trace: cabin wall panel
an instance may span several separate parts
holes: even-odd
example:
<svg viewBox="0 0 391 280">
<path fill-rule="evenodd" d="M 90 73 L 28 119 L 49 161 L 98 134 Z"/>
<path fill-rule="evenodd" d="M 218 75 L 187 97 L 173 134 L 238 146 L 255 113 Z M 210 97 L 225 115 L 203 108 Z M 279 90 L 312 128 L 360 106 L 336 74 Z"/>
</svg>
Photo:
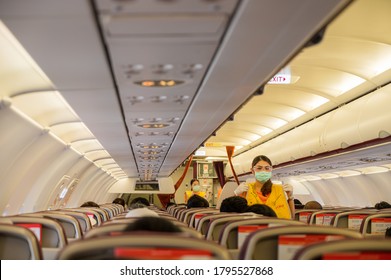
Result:
<svg viewBox="0 0 391 280">
<path fill-rule="evenodd" d="M 15 108 L 12 107 L 0 108 L 0 144 L 2 148 L 0 155 L 0 211 L 3 215 L 9 211 L 5 209 L 12 207 L 9 200 L 13 195 L 17 195 L 25 193 L 27 188 L 31 187 L 31 180 L 26 180 L 25 175 L 34 163 L 33 158 L 25 157 L 25 153 L 29 148 L 32 145 L 42 136 L 42 128 L 38 126 L 23 115 L 18 112 Z M 23 189 L 19 189 L 21 181 L 25 180 L 24 183 Z M 12 205 L 15 210 L 17 205 Z M 8 125 L 12 122 L 12 126 Z M 21 199 L 19 203 L 23 202 Z"/>
<path fill-rule="evenodd" d="M 309 200 L 317 200 L 323 205 L 332 206 L 355 207 L 361 208 L 364 207 L 372 207 L 377 203 L 384 200 L 390 202 L 391 200 L 391 190 L 390 186 L 391 178 L 391 171 L 387 172 L 371 174 L 365 174 L 354 176 L 334 178 L 300 182 L 298 183 L 302 184 L 309 190 L 313 197 L 307 199 L 299 195 L 295 197 L 304 198 L 301 202 L 304 204 Z M 294 192 L 295 194 L 295 187 L 298 182 L 293 182 Z"/>
<path fill-rule="evenodd" d="M 323 205 L 323 204 L 328 203 L 325 201 L 331 200 L 333 199 L 332 194 L 327 193 L 327 196 L 325 197 L 323 196 L 322 191 L 323 191 L 319 182 L 315 181 L 308 181 L 301 183 L 308 189 L 312 196 L 312 200 L 316 200 L 317 201 Z M 304 204 L 308 201 L 305 200 L 301 202 Z M 331 197 L 328 196 L 331 195 Z"/>
<path fill-rule="evenodd" d="M 56 174 L 47 172 L 50 166 L 57 164 L 60 166 L 66 165 L 66 162 L 57 161 L 58 158 L 63 152 L 65 145 L 57 140 L 51 135 L 48 133 L 43 134 L 27 147 L 24 151 L 18 158 L 14 165 L 5 182 L 13 186 L 14 190 L 9 198 L 9 204 L 6 211 L 9 214 L 23 213 L 41 210 L 45 209 L 45 206 L 38 203 L 36 198 L 49 192 L 53 185 L 50 184 L 46 185 L 38 182 L 41 176 L 45 176 L 48 178 L 53 178 L 57 181 L 61 178 L 63 174 Z"/>
<path fill-rule="evenodd" d="M 89 165 L 94 170 L 100 170 L 97 166 L 93 164 L 63 142 L 55 136 L 51 134 L 49 130 L 45 130 L 16 109 L 12 107 L 8 107 L 0 109 L 0 129 L 2 132 L 0 138 L 0 146 L 5 147 L 1 153 L 0 170 L 1 187 L 0 190 L 0 211 L 3 215 L 7 215 L 38 211 L 48 209 L 59 191 L 54 188 L 64 175 L 70 175 L 69 185 L 75 179 L 79 179 L 81 184 L 92 181 L 87 177 L 84 181 L 81 177 L 85 173 Z M 82 196 L 77 198 L 75 202 L 67 207 L 72 206 L 74 207 L 79 206 L 80 201 L 87 199 Z M 91 186 L 85 185 L 84 188 L 94 188 L 97 183 L 97 181 Z M 114 179 L 106 173 L 102 172 L 109 178 Z M 102 198 L 106 195 L 102 193 Z"/>
<path fill-rule="evenodd" d="M 81 156 L 70 149 L 68 149 L 64 143 L 56 141 L 51 134 L 48 134 L 47 143 L 42 142 L 41 144 L 44 148 L 53 145 L 55 141 L 61 145 L 57 150 L 52 150 L 49 160 L 43 159 L 41 161 L 41 165 L 44 169 L 36 173 L 36 178 L 32 187 L 24 204 L 24 208 L 22 212 L 29 212 L 45 210 L 50 207 L 50 201 L 49 201 L 51 194 L 55 191 L 55 187 L 60 179 L 66 174 L 68 174 L 67 171 L 75 162 Z M 48 148 L 45 152 L 50 152 Z M 39 153 L 36 150 L 35 153 Z"/>
<path fill-rule="evenodd" d="M 108 173 L 104 172 L 100 169 L 98 169 L 95 165 L 91 165 L 80 180 L 79 185 L 69 201 L 68 205 L 72 207 L 77 207 L 86 201 L 92 200 L 97 203 L 104 203 L 109 201 L 102 201 L 97 194 L 99 192 L 106 186 L 111 186 L 111 184 L 115 182 L 114 178 L 108 175 Z"/>
<path fill-rule="evenodd" d="M 377 203 L 381 201 L 386 201 L 391 203 L 391 171 L 386 172 L 362 175 L 368 178 L 368 184 L 365 186 L 366 194 L 365 194 L 369 201 L 371 206 L 373 206 Z"/>
<path fill-rule="evenodd" d="M 78 187 L 77 187 L 68 201 L 67 207 L 78 207 L 84 202 L 88 200 L 92 200 L 85 196 L 85 192 L 86 190 L 90 185 L 91 179 L 96 173 L 100 173 L 101 171 L 97 168 L 95 164 L 89 164 L 86 168 L 78 183 Z"/>
<path fill-rule="evenodd" d="M 91 197 L 93 201 L 97 201 L 99 203 L 103 203 L 108 202 L 110 201 L 105 201 L 104 198 L 108 190 L 115 181 L 114 178 L 111 177 L 106 174 L 101 174 L 94 183 L 94 187 L 92 187 L 88 188 L 86 194 L 88 194 L 88 197 Z"/>
<path fill-rule="evenodd" d="M 66 148 L 63 153 L 57 160 L 60 162 L 68 163 L 61 166 L 53 167 L 53 173 L 55 173 L 62 177 L 65 173 L 69 178 L 65 187 L 68 191 L 61 204 L 62 204 L 66 201 L 69 202 L 70 198 L 80 186 L 80 181 L 84 174 L 88 166 L 93 165 L 91 162 L 71 148 Z M 58 181 L 58 175 L 55 182 L 51 182 L 46 185 L 51 185 L 51 190 L 48 191 L 46 195 L 41 195 L 37 200 L 40 204 L 45 205 L 46 208 L 51 208 L 55 206 L 54 202 L 60 193 L 61 189 L 59 188 Z M 77 184 L 75 189 L 70 190 L 70 185 L 76 181 L 79 181 Z M 62 207 L 73 207 L 67 203 Z M 57 188 L 54 187 L 57 186 Z"/>
<path fill-rule="evenodd" d="M 116 181 L 115 181 L 111 179 L 111 180 L 108 181 L 106 185 L 102 186 L 101 190 L 98 192 L 97 192 L 95 197 L 96 201 L 111 203 L 117 196 L 118 198 L 118 193 L 109 193 L 109 190 Z"/>
</svg>

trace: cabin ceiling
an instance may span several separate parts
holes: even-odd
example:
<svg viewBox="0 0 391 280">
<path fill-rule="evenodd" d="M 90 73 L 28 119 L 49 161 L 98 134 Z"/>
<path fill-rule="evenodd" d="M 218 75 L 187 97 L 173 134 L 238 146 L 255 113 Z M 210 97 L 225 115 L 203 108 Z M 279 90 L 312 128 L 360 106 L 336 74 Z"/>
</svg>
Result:
<svg viewBox="0 0 391 280">
<path fill-rule="evenodd" d="M 57 90 L 71 106 L 73 111 L 54 121 L 41 120 L 65 141 L 103 166 L 119 167 L 126 176 L 149 180 L 169 176 L 192 154 L 207 142 L 212 148 L 203 147 L 206 156 L 225 156 L 225 145 L 235 146 L 238 154 L 363 95 L 389 81 L 391 50 L 390 23 L 389 19 L 390 1 L 378 0 L 375 5 L 372 0 L 351 1 L 347 0 L 314 1 L 220 0 L 100 0 L 92 1 L 70 0 L 15 0 L 0 2 L 0 17 L 51 81 L 53 88 L 43 83 L 36 86 L 36 94 Z M 288 84 L 266 84 L 283 66 L 288 66 L 293 81 Z M 39 114 L 30 106 L 32 97 L 21 88 L 10 94 L 24 99 L 22 106 L 39 120 Z M 327 28 L 320 44 L 302 49 L 309 40 L 331 21 L 336 18 Z M 84 125 L 89 129 L 84 133 L 74 133 Z M 257 95 L 261 87 L 264 94 Z M 349 4 L 346 10 L 337 16 Z"/>
</svg>

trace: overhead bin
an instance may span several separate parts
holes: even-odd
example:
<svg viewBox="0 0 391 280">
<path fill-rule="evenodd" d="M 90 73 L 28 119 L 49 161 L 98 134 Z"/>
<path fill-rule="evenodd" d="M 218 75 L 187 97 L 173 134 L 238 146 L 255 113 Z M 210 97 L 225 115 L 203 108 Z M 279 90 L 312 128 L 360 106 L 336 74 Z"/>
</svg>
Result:
<svg viewBox="0 0 391 280">
<path fill-rule="evenodd" d="M 360 111 L 362 100 L 359 102 L 353 102 L 340 108 L 328 114 L 332 115 L 327 122 L 323 136 L 321 140 L 325 147 L 326 151 L 330 151 L 343 148 L 346 148 L 354 144 L 362 142 L 358 128 L 358 123 Z"/>
<path fill-rule="evenodd" d="M 389 136 L 391 133 L 391 112 L 390 108 L 391 100 L 391 85 L 387 85 L 370 95 L 361 105 L 360 112 L 360 116 L 358 128 L 362 136 L 362 140 L 366 141 L 377 138 L 383 138 Z"/>
<path fill-rule="evenodd" d="M 273 165 L 277 165 L 316 155 L 322 153 L 347 148 L 353 145 L 388 136 L 391 134 L 391 112 L 388 105 L 391 104 L 391 85 L 388 85 L 334 110 L 324 115 L 287 132 L 237 156 L 234 156 L 232 160 L 237 174 L 248 172 L 251 166 L 251 161 L 255 156 L 263 154 L 268 156 L 272 160 Z M 225 170 L 226 176 L 233 176 L 229 166 Z"/>
</svg>

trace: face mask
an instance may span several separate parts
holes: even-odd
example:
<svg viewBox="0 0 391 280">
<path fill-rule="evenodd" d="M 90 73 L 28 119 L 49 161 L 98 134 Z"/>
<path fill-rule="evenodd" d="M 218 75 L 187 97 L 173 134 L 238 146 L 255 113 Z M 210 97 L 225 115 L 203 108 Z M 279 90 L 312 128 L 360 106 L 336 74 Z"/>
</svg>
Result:
<svg viewBox="0 0 391 280">
<path fill-rule="evenodd" d="M 262 172 L 255 172 L 255 176 L 256 180 L 262 183 L 264 183 L 272 177 L 272 172 L 264 172 L 260 171 Z"/>
<path fill-rule="evenodd" d="M 195 192 L 199 192 L 200 190 L 200 185 L 194 185 L 193 188 L 194 193 Z"/>
</svg>

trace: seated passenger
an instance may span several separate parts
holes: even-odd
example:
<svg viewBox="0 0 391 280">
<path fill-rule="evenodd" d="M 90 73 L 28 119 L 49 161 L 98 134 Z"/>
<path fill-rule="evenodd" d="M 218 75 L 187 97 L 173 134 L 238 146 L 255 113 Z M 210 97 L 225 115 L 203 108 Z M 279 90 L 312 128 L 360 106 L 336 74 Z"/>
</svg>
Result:
<svg viewBox="0 0 391 280">
<path fill-rule="evenodd" d="M 100 206 L 96 203 L 92 201 L 88 201 L 84 203 L 79 207 L 93 207 L 100 208 Z"/>
<path fill-rule="evenodd" d="M 133 199 L 130 203 L 130 205 L 135 204 L 137 203 L 142 204 L 145 206 L 150 206 L 150 204 L 148 200 L 146 198 L 142 197 L 137 197 Z"/>
<path fill-rule="evenodd" d="M 115 198 L 112 203 L 114 204 L 118 204 L 123 206 L 125 209 L 125 204 L 126 204 L 124 199 L 122 198 Z"/>
<path fill-rule="evenodd" d="M 303 209 L 304 206 L 300 200 L 295 198 L 294 201 L 295 210 L 296 209 Z"/>
<path fill-rule="evenodd" d="M 380 202 L 375 204 L 375 208 L 379 210 L 384 209 L 391 208 L 391 206 L 388 202 L 384 201 L 382 201 Z"/>
<path fill-rule="evenodd" d="M 223 200 L 220 207 L 220 212 L 227 212 L 244 213 L 247 209 L 248 208 L 247 201 L 245 198 L 238 196 L 232 196 L 234 197 L 229 197 Z"/>
<path fill-rule="evenodd" d="M 174 202 L 170 201 L 171 202 L 168 202 L 165 208 L 166 208 L 166 211 L 169 207 L 173 206 L 173 207 L 178 205 Z"/>
<path fill-rule="evenodd" d="M 100 206 L 96 203 L 92 201 L 88 201 L 84 203 L 79 207 L 91 207 L 100 208 Z M 93 217 L 89 214 L 88 216 L 92 226 L 98 225 L 97 224 L 98 222 L 95 217 Z"/>
<path fill-rule="evenodd" d="M 209 205 L 208 201 L 204 198 L 198 195 L 192 195 L 189 199 L 187 203 L 187 207 L 188 209 L 193 208 L 198 208 L 200 207 L 205 208 L 209 207 Z"/>
<path fill-rule="evenodd" d="M 253 204 L 247 208 L 246 212 L 251 212 L 265 216 L 272 217 L 277 217 L 277 215 L 274 210 L 270 207 L 264 204 Z"/>
<path fill-rule="evenodd" d="M 315 201 L 311 201 L 307 202 L 304 206 L 303 209 L 318 209 L 320 210 L 324 208 L 322 206 L 319 202 Z"/>
<path fill-rule="evenodd" d="M 126 218 L 143 217 L 148 217 L 146 216 L 153 217 L 157 217 L 159 216 L 156 212 L 152 210 L 147 208 L 144 206 L 145 207 L 141 207 L 130 209 L 126 215 L 125 216 Z"/>
<path fill-rule="evenodd" d="M 169 220 L 161 217 L 153 217 L 149 216 L 147 217 L 142 217 L 131 223 L 123 230 L 126 231 L 144 231 L 165 232 L 182 232 L 182 230 L 177 226 Z"/>
<path fill-rule="evenodd" d="M 385 238 L 390 238 L 391 240 L 391 227 L 388 227 L 385 232 Z"/>
</svg>

